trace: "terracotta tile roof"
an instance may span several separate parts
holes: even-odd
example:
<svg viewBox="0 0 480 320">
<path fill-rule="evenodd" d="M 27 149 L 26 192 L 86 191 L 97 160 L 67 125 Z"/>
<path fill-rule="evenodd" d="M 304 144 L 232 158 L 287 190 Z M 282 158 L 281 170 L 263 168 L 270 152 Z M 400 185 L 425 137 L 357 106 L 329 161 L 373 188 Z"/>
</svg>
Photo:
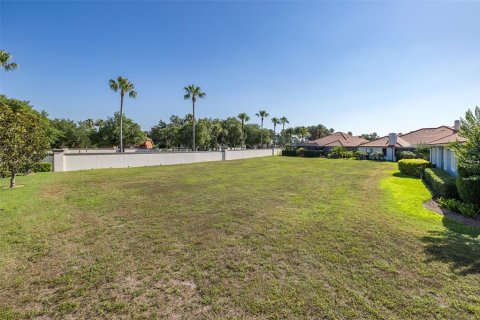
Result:
<svg viewBox="0 0 480 320">
<path fill-rule="evenodd" d="M 430 141 L 429 145 L 443 145 L 451 143 L 457 141 L 461 142 L 465 142 L 466 140 L 466 139 L 460 136 L 458 132 L 456 132 L 450 135 L 431 142 Z"/>
<path fill-rule="evenodd" d="M 326 146 L 331 147 L 335 146 L 352 147 L 356 147 L 361 144 L 367 141 L 365 139 L 349 135 L 345 133 L 341 132 L 337 132 L 325 137 L 311 141 L 305 144 L 320 146 Z"/>
<path fill-rule="evenodd" d="M 451 136 L 456 133 L 454 129 L 450 127 L 446 126 L 441 126 L 436 128 L 424 128 L 400 135 L 397 138 L 397 143 L 394 147 L 401 148 L 415 148 L 417 144 L 423 143 L 426 144 L 431 144 L 432 142 L 440 140 Z M 383 148 L 388 146 L 389 137 L 385 136 L 376 140 L 364 143 L 360 146 L 364 147 L 381 147 Z"/>
</svg>

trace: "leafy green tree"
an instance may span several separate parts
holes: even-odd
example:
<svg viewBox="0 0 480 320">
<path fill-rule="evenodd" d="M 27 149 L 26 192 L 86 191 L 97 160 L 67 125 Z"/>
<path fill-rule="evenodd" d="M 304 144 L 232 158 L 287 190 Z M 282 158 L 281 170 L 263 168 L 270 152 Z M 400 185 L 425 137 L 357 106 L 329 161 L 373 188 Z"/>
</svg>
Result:
<svg viewBox="0 0 480 320">
<path fill-rule="evenodd" d="M 210 128 L 211 132 L 211 137 L 210 148 L 215 150 L 220 149 L 223 144 L 225 140 L 226 132 L 223 126 L 222 125 L 222 121 L 218 119 L 214 119 L 211 124 Z"/>
<path fill-rule="evenodd" d="M 319 124 L 314 126 L 310 126 L 306 129 L 308 129 L 310 139 L 313 140 L 319 139 L 329 135 L 332 133 L 324 126 L 325 125 Z"/>
<path fill-rule="evenodd" d="M 119 115 L 120 123 L 120 130 L 119 134 L 120 138 L 120 152 L 124 152 L 123 137 L 123 107 L 124 95 L 127 93 L 130 98 L 137 98 L 137 93 L 135 90 L 135 85 L 126 78 L 119 76 L 115 82 L 114 78 L 109 80 L 109 85 L 112 90 L 116 92 L 120 90 L 120 117 Z"/>
<path fill-rule="evenodd" d="M 480 208 L 480 107 L 476 106 L 473 111 L 469 109 L 461 120 L 459 135 L 467 140 L 463 143 L 457 142 L 452 143 L 451 146 L 458 158 L 458 170 L 457 185 L 460 196 L 464 202 L 471 203 Z"/>
<path fill-rule="evenodd" d="M 140 126 L 131 119 L 127 118 L 124 114 L 120 119 L 120 113 L 116 112 L 113 117 L 111 117 L 104 121 L 98 131 L 93 137 L 94 142 L 98 146 L 112 146 L 118 144 L 118 139 L 120 127 L 120 123 L 122 123 L 123 129 L 123 135 L 124 145 L 134 146 L 143 143 L 146 139 L 146 134 L 142 131 Z"/>
<path fill-rule="evenodd" d="M 9 61 L 11 60 L 11 56 L 8 52 L 4 50 L 0 50 L 0 67 L 6 71 L 9 71 L 17 69 L 18 67 L 17 63 Z"/>
<path fill-rule="evenodd" d="M 295 128 L 295 134 L 300 138 L 301 142 L 304 142 L 304 139 L 308 136 L 309 132 L 307 128 L 303 126 L 300 126 Z"/>
<path fill-rule="evenodd" d="M 196 102 L 198 98 L 202 99 L 206 97 L 206 93 L 202 92 L 201 88 L 196 86 L 192 84 L 186 87 L 184 87 L 185 94 L 184 95 L 184 99 L 187 100 L 191 100 L 192 102 L 192 134 L 192 150 L 196 152 L 196 148 L 195 143 L 196 143 L 195 134 L 196 130 L 195 129 L 195 102 Z"/>
<path fill-rule="evenodd" d="M 252 148 L 255 146 L 260 145 L 262 141 L 261 134 L 262 136 L 262 131 L 258 124 L 247 124 L 245 125 L 246 139 L 246 146 Z"/>
<path fill-rule="evenodd" d="M 34 110 L 27 102 L 0 96 L 0 171 L 7 173 L 10 177 L 10 188 L 15 187 L 16 175 L 22 171 L 26 171 L 45 157 L 52 141 L 54 137 L 52 135 L 55 131 L 51 126 L 50 121 L 41 113 Z"/>
<path fill-rule="evenodd" d="M 293 128 L 287 128 L 285 131 L 284 129 L 286 138 L 288 137 L 288 143 L 292 143 L 292 138 L 295 133 L 295 129 Z"/>
<path fill-rule="evenodd" d="M 225 134 L 225 141 L 230 148 L 233 148 L 239 145 L 241 145 L 242 141 L 243 134 L 242 133 L 242 126 L 240 121 L 235 118 L 231 117 L 230 117 L 223 121 L 223 126 Z"/>
<path fill-rule="evenodd" d="M 256 116 L 261 118 L 261 129 L 260 143 L 262 149 L 263 147 L 263 128 L 264 118 L 267 118 L 269 116 L 268 112 L 264 110 L 260 110 L 257 114 L 256 112 Z"/>
<path fill-rule="evenodd" d="M 372 133 L 362 134 L 361 133 L 360 138 L 361 138 L 365 139 L 369 141 L 371 141 L 375 140 L 379 138 L 378 134 L 375 132 Z"/>
<path fill-rule="evenodd" d="M 93 120 L 90 119 L 85 121 L 81 121 L 77 123 L 71 120 L 67 119 L 55 119 L 51 121 L 52 125 L 59 133 L 56 137 L 55 141 L 52 143 L 52 147 L 57 148 L 63 147 L 74 148 L 86 148 L 92 146 L 91 138 L 95 131 L 94 132 Z"/>
<path fill-rule="evenodd" d="M 276 145 L 276 126 L 281 123 L 280 119 L 279 119 L 275 117 L 274 116 L 271 120 L 274 126 L 273 133 L 273 145 L 274 149 Z"/>
<path fill-rule="evenodd" d="M 160 119 L 159 123 L 151 128 L 148 135 L 153 140 L 154 144 L 155 144 L 161 147 L 166 147 L 165 135 L 166 131 L 164 129 L 168 128 L 167 127 L 167 123 L 161 120 Z"/>
<path fill-rule="evenodd" d="M 282 130 L 281 134 L 282 138 L 282 144 L 285 145 L 286 143 L 285 128 L 285 124 L 288 124 L 289 122 L 288 118 L 284 116 L 280 118 L 280 121 L 282 125 Z"/>
<path fill-rule="evenodd" d="M 199 119 L 196 128 L 196 139 L 201 150 L 208 150 L 210 146 L 211 138 L 211 132 L 210 127 L 211 123 L 209 119 L 205 118 L 206 119 Z"/>
<path fill-rule="evenodd" d="M 250 117 L 245 113 L 240 113 L 237 117 L 239 118 L 241 122 L 242 136 L 242 147 L 245 147 L 245 128 L 244 128 L 246 121 L 247 123 L 250 119 Z"/>
</svg>

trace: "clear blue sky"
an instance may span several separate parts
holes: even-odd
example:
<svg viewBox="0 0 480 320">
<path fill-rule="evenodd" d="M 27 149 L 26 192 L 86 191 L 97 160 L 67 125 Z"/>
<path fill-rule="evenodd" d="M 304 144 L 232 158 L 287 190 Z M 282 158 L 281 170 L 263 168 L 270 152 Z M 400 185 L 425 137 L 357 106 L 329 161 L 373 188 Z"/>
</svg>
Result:
<svg viewBox="0 0 480 320">
<path fill-rule="evenodd" d="M 429 126 L 450 125 L 470 107 L 480 104 L 480 2 L 161 2 L 91 1 L 79 2 L 63 1 L 45 2 L 1 1 L 0 7 L 0 47 L 12 53 L 20 68 L 13 72 L 0 72 L 0 92 L 16 98 L 29 100 L 39 109 L 44 109 L 53 117 L 64 117 L 76 120 L 111 116 L 118 108 L 119 97 L 108 88 L 108 80 L 119 75 L 126 76 L 137 85 L 138 99 L 126 101 L 126 114 L 141 124 L 144 131 L 172 114 L 182 115 L 191 112 L 191 104 L 183 100 L 183 86 L 193 83 L 200 86 L 208 95 L 206 100 L 198 103 L 197 113 L 198 117 L 228 117 L 246 111 L 256 123 L 255 112 L 263 108 L 273 116 L 288 116 L 292 126 L 319 124 L 356 134 L 375 131 L 381 134 L 407 131 Z"/>
</svg>

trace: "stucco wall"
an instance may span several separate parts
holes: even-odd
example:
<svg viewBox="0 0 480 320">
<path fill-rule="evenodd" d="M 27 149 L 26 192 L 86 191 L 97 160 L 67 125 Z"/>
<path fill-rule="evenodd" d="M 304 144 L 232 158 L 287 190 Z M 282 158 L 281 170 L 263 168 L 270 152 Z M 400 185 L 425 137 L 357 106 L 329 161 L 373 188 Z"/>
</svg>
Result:
<svg viewBox="0 0 480 320">
<path fill-rule="evenodd" d="M 275 152 L 270 149 L 262 149 L 260 150 L 246 150 L 199 152 L 166 152 L 144 153 L 126 153 L 122 154 L 116 153 L 68 153 L 57 150 L 54 153 L 54 171 L 71 171 L 106 168 L 121 168 L 179 164 L 213 161 L 231 160 L 258 157 L 271 156 L 278 153 L 280 149 L 275 149 Z"/>
<path fill-rule="evenodd" d="M 455 177 L 457 174 L 457 159 L 455 154 L 453 150 L 452 150 L 447 147 L 440 146 L 436 146 L 431 148 L 431 152 L 430 161 L 438 167 L 446 171 Z"/>
<path fill-rule="evenodd" d="M 360 152 L 369 153 L 374 153 L 383 152 L 383 148 L 379 147 L 358 147 L 358 149 Z"/>
</svg>

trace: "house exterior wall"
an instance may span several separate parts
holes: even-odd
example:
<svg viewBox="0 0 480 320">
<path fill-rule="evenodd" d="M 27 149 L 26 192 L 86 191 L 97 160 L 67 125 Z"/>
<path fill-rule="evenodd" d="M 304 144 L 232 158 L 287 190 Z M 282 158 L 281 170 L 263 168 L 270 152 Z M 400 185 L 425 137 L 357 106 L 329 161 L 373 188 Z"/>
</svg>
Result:
<svg viewBox="0 0 480 320">
<path fill-rule="evenodd" d="M 444 170 L 455 177 L 458 173 L 458 168 L 457 158 L 454 151 L 447 147 L 441 146 L 434 146 L 430 148 L 431 152 L 430 159 L 431 163 Z"/>
<path fill-rule="evenodd" d="M 366 154 L 374 153 L 383 152 L 383 148 L 381 147 L 363 147 L 361 146 L 357 149 L 361 152 L 368 153 Z"/>
<path fill-rule="evenodd" d="M 389 161 L 396 161 L 395 152 L 395 148 L 389 148 L 391 147 L 387 148 L 386 156 L 385 159 Z"/>
</svg>

